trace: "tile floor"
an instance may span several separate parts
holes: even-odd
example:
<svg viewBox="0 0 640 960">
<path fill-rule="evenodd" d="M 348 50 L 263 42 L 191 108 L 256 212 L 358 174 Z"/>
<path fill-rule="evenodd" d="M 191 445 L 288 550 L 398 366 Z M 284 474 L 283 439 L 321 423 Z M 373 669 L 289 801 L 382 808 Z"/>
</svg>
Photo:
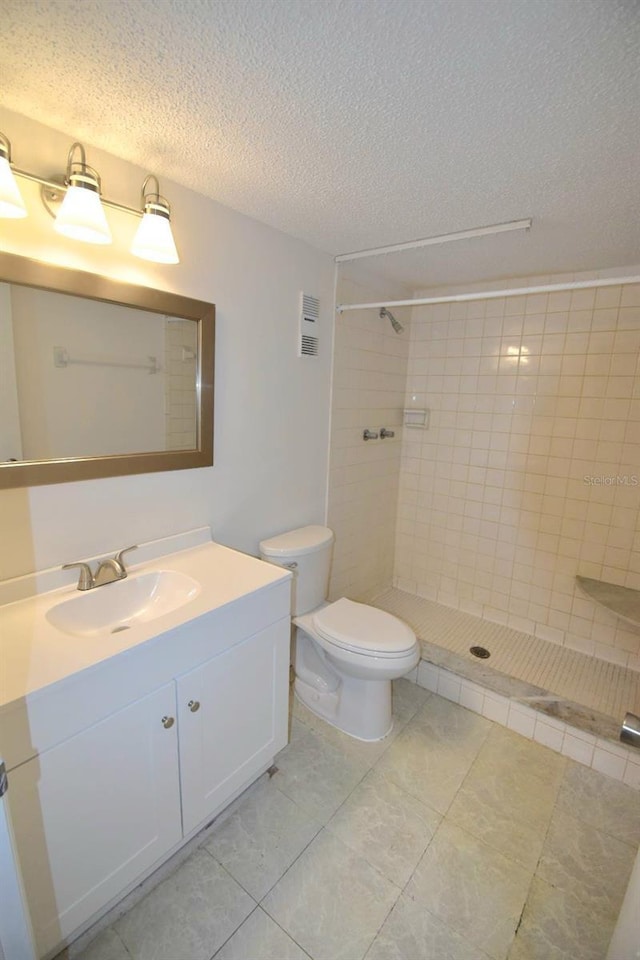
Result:
<svg viewBox="0 0 640 960">
<path fill-rule="evenodd" d="M 423 656 L 430 661 L 432 650 L 440 648 L 457 655 L 478 669 L 488 669 L 522 681 L 615 718 L 619 726 L 626 711 L 640 713 L 640 673 L 636 670 L 600 659 L 523 632 L 391 587 L 367 596 L 368 601 L 406 621 L 414 630 L 425 647 Z M 480 662 L 468 653 L 472 644 L 485 646 L 491 650 L 491 660 Z"/>
<path fill-rule="evenodd" d="M 81 960 L 416 960 L 590 960 L 604 957 L 640 839 L 640 804 L 635 791 L 403 679 L 394 685 L 395 730 L 379 744 L 362 744 L 335 731 L 296 703 L 293 708 L 291 742 L 276 759 L 277 773 L 256 783 L 236 804 L 234 811 L 180 867 L 89 945 Z"/>
</svg>

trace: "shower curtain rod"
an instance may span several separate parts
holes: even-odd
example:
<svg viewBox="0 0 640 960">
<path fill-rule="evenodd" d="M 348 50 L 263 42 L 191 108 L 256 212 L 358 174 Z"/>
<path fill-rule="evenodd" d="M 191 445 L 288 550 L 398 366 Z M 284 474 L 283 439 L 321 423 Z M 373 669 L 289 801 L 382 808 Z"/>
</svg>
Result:
<svg viewBox="0 0 640 960">
<path fill-rule="evenodd" d="M 518 220 L 460 231 L 453 233 L 408 241 L 376 248 L 370 248 L 360 251 L 338 255 L 334 258 L 334 262 L 338 263 L 419 248 L 431 245 L 439 245 L 449 242 L 480 237 L 518 230 L 529 230 L 532 225 L 532 218 Z"/>
<path fill-rule="evenodd" d="M 493 299 L 533 294 L 548 293 L 628 284 L 633 283 L 640 283 L 640 276 L 629 276 L 625 277 L 616 277 L 516 288 L 443 296 L 349 304 L 338 304 L 335 310 L 339 313 L 352 310 L 373 308 L 413 306 Z"/>
</svg>

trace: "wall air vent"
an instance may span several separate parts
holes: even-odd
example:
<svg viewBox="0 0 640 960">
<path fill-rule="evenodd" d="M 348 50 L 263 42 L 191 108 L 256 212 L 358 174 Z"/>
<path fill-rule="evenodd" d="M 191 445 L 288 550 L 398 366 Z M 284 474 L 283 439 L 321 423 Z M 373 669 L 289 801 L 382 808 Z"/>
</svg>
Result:
<svg viewBox="0 0 640 960">
<path fill-rule="evenodd" d="M 301 293 L 300 308 L 300 324 L 299 335 L 298 356 L 318 356 L 319 350 L 319 335 L 318 331 L 319 319 L 319 300 L 309 294 Z"/>
</svg>

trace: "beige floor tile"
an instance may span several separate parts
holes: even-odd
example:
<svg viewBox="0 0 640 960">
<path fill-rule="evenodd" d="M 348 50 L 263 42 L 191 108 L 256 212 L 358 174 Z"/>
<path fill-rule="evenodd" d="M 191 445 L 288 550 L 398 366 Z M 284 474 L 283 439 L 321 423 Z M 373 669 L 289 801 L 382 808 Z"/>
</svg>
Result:
<svg viewBox="0 0 640 960">
<path fill-rule="evenodd" d="M 302 722 L 295 716 L 293 716 L 293 708 L 292 706 L 289 731 L 289 745 L 298 741 L 308 734 L 310 728 Z"/>
<path fill-rule="evenodd" d="M 531 783 L 538 789 L 546 785 L 554 791 L 558 790 L 569 761 L 558 753 L 511 730 L 499 725 L 494 724 L 478 756 L 477 764 L 486 763 L 496 772 L 512 773 L 515 767 L 527 790 Z"/>
<path fill-rule="evenodd" d="M 370 764 L 351 758 L 312 730 L 308 730 L 304 735 L 292 742 L 277 755 L 275 763 L 279 770 L 272 779 L 275 786 L 323 824 L 330 818 L 368 771 Z"/>
<path fill-rule="evenodd" d="M 615 922 L 584 906 L 577 897 L 571 893 L 554 888 L 536 877 L 532 884 L 519 928 L 509 954 L 509 960 L 604 960 Z"/>
<path fill-rule="evenodd" d="M 365 860 L 357 855 L 338 838 L 325 829 L 312 843 L 262 902 L 263 909 L 315 960 L 361 960 L 400 893 L 400 889 L 390 882 Z"/>
<path fill-rule="evenodd" d="M 446 812 L 469 770 L 492 725 L 488 720 L 435 696 L 429 699 L 385 753 L 375 768 L 408 793 L 442 813 Z"/>
<path fill-rule="evenodd" d="M 640 796 L 638 791 L 596 771 L 571 761 L 567 768 L 558 798 L 558 805 L 577 818 L 618 839 L 636 846 L 640 843 Z"/>
<path fill-rule="evenodd" d="M 448 700 L 436 695 L 431 695 L 416 713 L 406 729 L 419 728 L 429 733 L 431 741 L 461 755 L 474 758 L 494 725 L 488 720 Z"/>
<path fill-rule="evenodd" d="M 487 738 L 447 814 L 447 820 L 454 823 L 528 869 L 534 870 L 538 862 L 566 764 L 566 759 L 546 748 L 525 739 L 497 725 Z"/>
<path fill-rule="evenodd" d="M 445 820 L 462 828 L 509 859 L 520 864 L 523 868 L 534 871 L 542 852 L 547 826 L 532 826 L 520 815 L 516 807 L 505 804 L 498 806 L 492 806 L 486 795 L 488 791 L 472 789 L 465 782 L 451 806 Z"/>
<path fill-rule="evenodd" d="M 525 901 L 532 874 L 453 824 L 443 822 L 406 888 L 406 893 L 420 902 L 439 919 L 496 960 L 504 960 L 514 935 Z"/>
<path fill-rule="evenodd" d="M 487 956 L 481 951 L 429 912 L 421 902 L 415 901 L 403 894 L 397 902 L 366 955 L 365 960 L 486 960 Z"/>
<path fill-rule="evenodd" d="M 56 960 L 66 960 L 72 956 L 76 960 L 131 960 L 131 955 L 126 948 L 121 939 L 112 928 L 107 928 L 97 936 L 80 955 L 72 950 L 61 953 Z"/>
<path fill-rule="evenodd" d="M 410 681 L 401 678 L 392 682 L 392 699 L 394 720 L 400 728 L 406 725 L 424 704 L 431 695 L 427 690 Z"/>
<path fill-rule="evenodd" d="M 260 784 L 235 811 L 212 835 L 205 847 L 256 900 L 260 900 L 280 878 L 295 859 L 321 829 L 321 825 L 293 801 L 278 790 L 272 780 Z"/>
<path fill-rule="evenodd" d="M 439 814 L 407 793 L 374 769 L 357 787 L 329 822 L 327 828 L 378 869 L 391 881 L 402 887 L 407 882 L 435 832 L 441 819 Z"/>
<path fill-rule="evenodd" d="M 553 815 L 537 873 L 538 877 L 555 887 L 570 892 L 579 899 L 585 909 L 591 909 L 615 921 L 621 905 L 636 854 L 636 849 L 565 813 L 561 808 Z"/>
<path fill-rule="evenodd" d="M 266 914 L 258 907 L 245 921 L 215 956 L 214 960 L 308 960 L 308 955 Z"/>
<path fill-rule="evenodd" d="M 114 929 L 123 941 L 133 960 L 208 960 L 238 927 L 255 907 L 255 902 L 204 849 L 199 849 L 169 877 L 161 883 L 127 914 L 114 924 Z"/>
</svg>

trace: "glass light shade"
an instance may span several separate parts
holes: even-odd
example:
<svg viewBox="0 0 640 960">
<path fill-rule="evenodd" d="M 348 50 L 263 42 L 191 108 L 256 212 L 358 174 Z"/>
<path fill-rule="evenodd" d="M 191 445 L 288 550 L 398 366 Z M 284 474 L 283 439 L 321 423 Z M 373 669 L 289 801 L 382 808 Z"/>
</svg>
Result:
<svg viewBox="0 0 640 960">
<path fill-rule="evenodd" d="M 131 248 L 131 253 L 143 259 L 161 263 L 172 264 L 179 263 L 179 258 L 172 233 L 170 222 L 164 209 L 160 212 L 153 212 L 154 204 L 147 203 L 145 207 L 145 212 L 137 230 Z"/>
<path fill-rule="evenodd" d="M 5 218 L 22 218 L 27 216 L 27 211 L 22 198 L 14 176 L 7 158 L 0 155 L 0 217 Z"/>
<path fill-rule="evenodd" d="M 54 228 L 57 232 L 71 238 L 91 243 L 102 244 L 107 244 L 112 242 L 111 234 L 100 199 L 99 193 L 92 189 L 77 186 L 72 183 L 67 190 L 60 209 L 56 217 Z"/>
</svg>

